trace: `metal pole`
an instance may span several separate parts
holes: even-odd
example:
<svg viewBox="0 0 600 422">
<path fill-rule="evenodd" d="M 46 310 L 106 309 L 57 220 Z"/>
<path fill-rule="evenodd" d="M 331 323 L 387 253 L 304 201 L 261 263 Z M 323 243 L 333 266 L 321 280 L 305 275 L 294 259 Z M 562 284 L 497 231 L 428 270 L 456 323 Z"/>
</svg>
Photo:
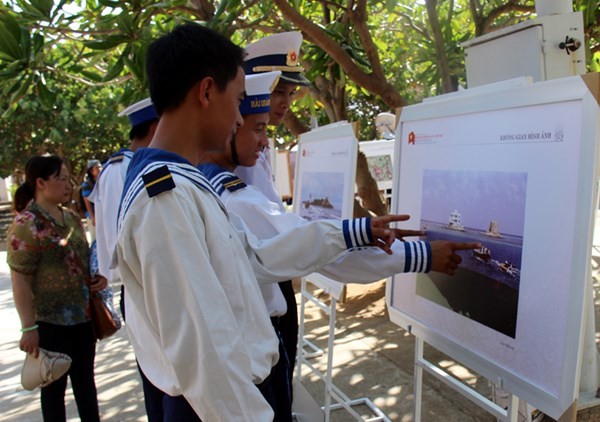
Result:
<svg viewBox="0 0 600 422">
<path fill-rule="evenodd" d="M 421 418 L 422 396 L 423 368 L 419 365 L 417 363 L 423 360 L 423 352 L 424 344 L 422 339 L 415 336 L 415 360 L 414 383 L 414 422 L 420 422 Z"/>
</svg>

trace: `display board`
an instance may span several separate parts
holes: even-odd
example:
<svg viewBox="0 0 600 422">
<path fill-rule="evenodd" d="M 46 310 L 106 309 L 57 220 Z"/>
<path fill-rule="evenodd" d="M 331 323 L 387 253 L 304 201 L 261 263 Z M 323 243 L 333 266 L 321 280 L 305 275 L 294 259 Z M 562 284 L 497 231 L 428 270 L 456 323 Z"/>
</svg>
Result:
<svg viewBox="0 0 600 422">
<path fill-rule="evenodd" d="M 481 242 L 482 248 L 460 252 L 463 262 L 454 278 L 436 273 L 398 275 L 388 284 L 387 297 L 391 320 L 554 418 L 558 418 L 577 396 L 581 361 L 582 323 L 585 296 L 590 293 L 590 269 L 594 211 L 597 205 L 599 111 L 597 104 L 579 76 L 515 87 L 500 87 L 495 91 L 472 89 L 451 97 L 404 108 L 396 134 L 395 162 L 399 163 L 394 179 L 393 212 L 411 214 L 411 219 L 400 226 L 404 228 L 426 228 L 428 240 L 442 239 Z"/>
<path fill-rule="evenodd" d="M 314 129 L 300 136 L 296 159 L 293 209 L 295 213 L 311 221 L 323 219 L 344 219 L 352 217 L 357 151 L 357 140 L 351 125 L 344 121 Z M 343 289 L 343 284 L 317 274 L 309 277 L 312 283 L 316 281 L 326 292 L 339 298 L 339 294 Z"/>
<path fill-rule="evenodd" d="M 359 150 L 364 153 L 367 159 L 369 170 L 376 182 L 380 191 L 386 191 L 391 190 L 393 181 L 393 156 L 395 140 L 376 140 L 372 141 L 363 141 L 359 142 Z"/>
<path fill-rule="evenodd" d="M 275 165 L 275 183 L 277 190 L 284 199 L 290 198 L 293 196 L 292 189 L 292 181 L 289 157 L 289 151 L 285 150 L 276 150 Z"/>
</svg>

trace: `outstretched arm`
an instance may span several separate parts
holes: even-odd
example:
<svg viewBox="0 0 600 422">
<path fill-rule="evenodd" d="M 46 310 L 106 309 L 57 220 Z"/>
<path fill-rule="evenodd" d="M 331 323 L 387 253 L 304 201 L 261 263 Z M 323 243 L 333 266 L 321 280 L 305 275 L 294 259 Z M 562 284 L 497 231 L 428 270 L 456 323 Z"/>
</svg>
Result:
<svg viewBox="0 0 600 422">
<path fill-rule="evenodd" d="M 230 218 L 240 230 L 240 235 L 246 237 L 248 255 L 250 259 L 259 282 L 272 282 L 306 275 L 319 269 L 338 258 L 347 251 L 359 247 L 371 245 L 377 246 L 388 254 L 392 254 L 391 246 L 395 239 L 395 232 L 388 227 L 389 223 L 403 220 L 404 216 L 392 215 L 381 217 L 346 220 L 323 220 L 299 225 L 270 238 L 261 241 L 254 236 L 243 222 L 232 212 Z"/>
<path fill-rule="evenodd" d="M 476 242 L 457 242 L 438 240 L 430 242 L 432 254 L 432 261 L 431 270 L 434 271 L 444 273 L 450 275 L 454 275 L 462 259 L 455 251 L 462 250 L 476 249 L 481 247 L 481 244 Z"/>
</svg>

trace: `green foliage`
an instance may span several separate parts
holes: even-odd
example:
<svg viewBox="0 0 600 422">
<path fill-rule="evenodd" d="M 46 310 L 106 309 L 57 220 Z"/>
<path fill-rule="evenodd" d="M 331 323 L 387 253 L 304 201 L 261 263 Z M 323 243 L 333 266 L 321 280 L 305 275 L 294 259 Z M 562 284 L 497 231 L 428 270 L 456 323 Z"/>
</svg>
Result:
<svg viewBox="0 0 600 422">
<path fill-rule="evenodd" d="M 76 172 L 89 157 L 103 158 L 125 141 L 126 122 L 115 117 L 115 111 L 148 95 L 144 64 L 147 47 L 154 38 L 181 23 L 192 21 L 201 22 L 231 37 L 233 41 L 242 45 L 272 33 L 296 29 L 291 20 L 284 17 L 272 0 L 209 0 L 205 2 L 141 0 L 127 2 L 108 0 L 65 1 L 39 0 L 13 0 L 0 3 L 0 126 L 3 141 L 0 159 L 0 173 L 6 175 L 36 152 L 56 152 L 68 158 Z M 386 80 L 408 105 L 442 92 L 442 77 L 436 45 L 425 1 L 366 0 L 366 23 Z M 293 107 L 301 122 L 308 125 L 312 116 L 321 125 L 329 123 L 330 119 L 326 112 L 338 108 L 336 119 L 343 118 L 359 122 L 363 140 L 375 137 L 372 120 L 377 113 L 391 110 L 389 104 L 357 82 L 356 74 L 346 74 L 329 52 L 319 48 L 315 39 L 304 40 L 301 57 L 310 80 L 323 76 L 327 86 L 302 98 Z M 465 83 L 464 59 L 461 43 L 487 32 L 531 18 L 534 0 L 442 1 L 438 0 L 436 10 L 443 40 L 443 54 L 447 60 L 449 76 L 455 86 Z M 322 36 L 341 46 L 358 71 L 371 76 L 374 66 L 369 49 L 353 20 L 361 17 L 349 12 L 349 0 L 331 0 L 327 2 L 293 0 L 288 3 L 305 18 L 322 30 Z M 586 43 L 589 71 L 600 71 L 600 31 L 598 19 L 598 2 L 594 0 L 575 0 L 574 8 L 583 12 L 586 29 Z M 358 2 L 352 2 L 354 14 Z"/>
<path fill-rule="evenodd" d="M 117 104 L 115 100 L 119 93 L 119 89 L 114 87 L 89 87 L 80 83 L 72 83 L 64 87 L 57 81 L 51 80 L 48 84 L 53 92 L 58 92 L 49 105 L 41 101 L 42 96 L 39 83 L 31 93 L 25 96 L 19 101 L 17 111 L 8 119 L 0 119 L 0 136 L 3 141 L 0 151 L 0 177 L 6 177 L 16 169 L 22 168 L 30 156 L 47 153 L 59 155 L 65 159 L 74 175 L 81 175 L 86 161 L 91 158 L 105 159 L 115 150 L 128 144 L 127 136 L 128 124 L 124 119 L 116 118 Z"/>
</svg>

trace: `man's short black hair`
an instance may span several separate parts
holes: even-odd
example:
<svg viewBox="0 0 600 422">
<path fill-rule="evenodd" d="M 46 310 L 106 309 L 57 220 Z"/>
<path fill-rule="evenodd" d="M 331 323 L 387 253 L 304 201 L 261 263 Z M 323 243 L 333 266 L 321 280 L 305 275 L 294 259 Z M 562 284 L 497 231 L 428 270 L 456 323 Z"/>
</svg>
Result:
<svg viewBox="0 0 600 422">
<path fill-rule="evenodd" d="M 219 90 L 224 90 L 229 82 L 236 78 L 239 67 L 243 67 L 243 49 L 237 46 L 224 36 L 213 30 L 197 24 L 189 23 L 177 27 L 171 32 L 154 41 L 149 47 L 147 54 L 146 63 L 150 95 L 155 108 L 159 116 L 166 110 L 175 108 L 183 102 L 190 89 L 199 81 L 208 76 L 213 77 Z"/>
<path fill-rule="evenodd" d="M 148 134 L 152 125 L 156 122 L 158 122 L 158 119 L 151 119 L 134 126 L 130 130 L 129 135 L 129 139 L 133 141 L 135 139 L 140 139 L 145 138 Z"/>
</svg>

